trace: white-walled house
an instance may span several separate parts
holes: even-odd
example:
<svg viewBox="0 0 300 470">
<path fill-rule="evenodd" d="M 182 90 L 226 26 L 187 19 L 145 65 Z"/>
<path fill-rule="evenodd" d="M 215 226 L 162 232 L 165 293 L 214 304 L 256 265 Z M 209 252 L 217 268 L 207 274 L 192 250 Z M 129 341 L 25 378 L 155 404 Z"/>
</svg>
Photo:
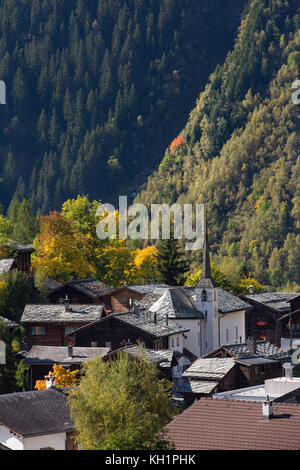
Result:
<svg viewBox="0 0 300 470">
<path fill-rule="evenodd" d="M 45 390 L 4 395 L 0 395 L 0 444 L 11 450 L 72 450 L 76 448 L 74 441 L 74 427 L 70 415 L 65 394 L 57 389 L 53 388 Z"/>
</svg>

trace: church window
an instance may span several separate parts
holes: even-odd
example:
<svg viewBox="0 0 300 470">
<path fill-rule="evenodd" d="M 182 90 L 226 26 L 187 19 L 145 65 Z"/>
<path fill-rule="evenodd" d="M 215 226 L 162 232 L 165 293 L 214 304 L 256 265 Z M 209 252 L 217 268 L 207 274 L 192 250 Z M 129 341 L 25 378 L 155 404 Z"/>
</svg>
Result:
<svg viewBox="0 0 300 470">
<path fill-rule="evenodd" d="M 202 302 L 206 302 L 207 300 L 207 294 L 206 290 L 203 290 L 202 293 Z"/>
</svg>

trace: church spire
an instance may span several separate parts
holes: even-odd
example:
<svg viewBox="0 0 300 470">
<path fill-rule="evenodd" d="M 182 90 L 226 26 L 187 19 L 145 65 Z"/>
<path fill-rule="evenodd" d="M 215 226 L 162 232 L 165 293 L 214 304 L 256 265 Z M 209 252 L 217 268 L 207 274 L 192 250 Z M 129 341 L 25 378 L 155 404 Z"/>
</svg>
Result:
<svg viewBox="0 0 300 470">
<path fill-rule="evenodd" d="M 211 288 L 216 287 L 216 283 L 214 281 L 212 277 L 211 264 L 210 258 L 209 247 L 208 233 L 207 212 L 205 208 L 204 210 L 204 234 L 203 255 L 203 259 L 202 276 L 200 281 L 197 286 L 197 287 L 204 288 Z"/>
</svg>

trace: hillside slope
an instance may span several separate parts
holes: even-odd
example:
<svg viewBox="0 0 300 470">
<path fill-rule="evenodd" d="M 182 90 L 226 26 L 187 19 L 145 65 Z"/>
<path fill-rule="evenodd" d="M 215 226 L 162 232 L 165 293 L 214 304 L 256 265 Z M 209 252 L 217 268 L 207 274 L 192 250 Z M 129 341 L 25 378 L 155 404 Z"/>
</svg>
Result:
<svg viewBox="0 0 300 470">
<path fill-rule="evenodd" d="M 223 66 L 216 68 L 181 134 L 166 151 L 158 171 L 150 177 L 146 186 L 136 198 L 148 204 L 155 202 L 206 203 L 209 208 L 211 237 L 216 259 L 227 272 L 237 270 L 253 273 L 261 282 L 277 287 L 282 286 L 288 282 L 300 284 L 300 107 L 292 103 L 292 83 L 299 78 L 300 60 L 300 7 L 298 1 L 262 0 L 253 0 L 242 22 L 234 49 L 229 53 Z"/>
<path fill-rule="evenodd" d="M 58 208 L 64 200 L 80 193 L 111 202 L 122 192 L 127 192 L 149 174 L 173 135 L 180 131 L 197 96 L 218 62 L 222 61 L 232 44 L 246 0 L 97 0 L 50 0 L 0 0 L 0 79 L 6 81 L 8 93 L 7 106 L 0 106 L 0 201 L 6 209 L 13 198 L 28 198 L 35 209 L 44 213 L 50 208 Z"/>
</svg>

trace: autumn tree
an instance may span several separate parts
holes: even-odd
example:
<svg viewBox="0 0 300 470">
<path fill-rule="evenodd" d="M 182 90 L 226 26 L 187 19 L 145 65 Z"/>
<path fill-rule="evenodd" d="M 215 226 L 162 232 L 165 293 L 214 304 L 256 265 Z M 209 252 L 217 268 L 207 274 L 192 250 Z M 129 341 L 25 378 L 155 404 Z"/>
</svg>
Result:
<svg viewBox="0 0 300 470">
<path fill-rule="evenodd" d="M 66 369 L 61 365 L 54 364 L 53 369 L 49 374 L 51 373 L 54 378 L 55 376 L 55 386 L 58 388 L 64 388 L 76 386 L 78 382 L 77 375 L 78 377 L 79 370 L 75 370 L 71 371 L 70 369 Z M 40 390 L 46 390 L 46 380 L 38 380 L 35 385 L 35 389 Z"/>
<path fill-rule="evenodd" d="M 87 362 L 84 368 L 84 373 L 79 386 L 75 391 L 71 393 L 69 398 L 71 413 L 78 435 L 77 439 L 84 450 L 127 450 L 160 449 L 168 447 L 163 435 L 164 426 L 172 419 L 176 412 L 176 408 L 172 403 L 171 395 L 172 385 L 165 380 L 159 379 L 157 366 L 149 361 L 143 352 L 140 360 L 135 359 L 127 353 L 120 353 L 116 360 L 105 362 L 99 358 Z"/>
<path fill-rule="evenodd" d="M 38 270 L 41 269 L 49 276 L 62 281 L 66 281 L 73 277 L 81 279 L 95 274 L 95 268 L 87 259 L 85 255 L 86 253 L 87 242 L 84 236 L 75 229 L 73 222 L 64 218 L 62 214 L 58 212 L 52 212 L 47 216 L 40 217 L 41 230 L 35 241 L 36 254 L 33 260 L 33 267 Z"/>
</svg>

